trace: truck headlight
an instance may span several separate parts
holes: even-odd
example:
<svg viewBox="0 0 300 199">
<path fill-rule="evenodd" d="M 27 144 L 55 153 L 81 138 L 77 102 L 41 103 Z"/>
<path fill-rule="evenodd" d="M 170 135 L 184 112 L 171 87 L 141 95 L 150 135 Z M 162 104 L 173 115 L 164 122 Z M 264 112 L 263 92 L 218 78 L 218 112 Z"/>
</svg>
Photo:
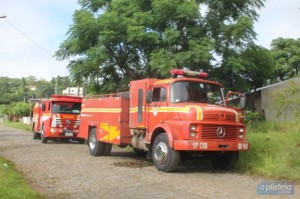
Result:
<svg viewBox="0 0 300 199">
<path fill-rule="evenodd" d="M 196 131 L 197 127 L 198 126 L 192 125 L 190 127 L 191 132 L 192 131 Z"/>
<path fill-rule="evenodd" d="M 56 117 L 54 117 L 52 118 L 51 127 L 56 127 L 57 125 L 57 121 Z"/>
<path fill-rule="evenodd" d="M 189 136 L 192 137 L 196 137 L 197 133 L 196 130 L 197 132 L 197 126 L 195 125 L 191 125 L 190 127 L 190 131 Z"/>
</svg>

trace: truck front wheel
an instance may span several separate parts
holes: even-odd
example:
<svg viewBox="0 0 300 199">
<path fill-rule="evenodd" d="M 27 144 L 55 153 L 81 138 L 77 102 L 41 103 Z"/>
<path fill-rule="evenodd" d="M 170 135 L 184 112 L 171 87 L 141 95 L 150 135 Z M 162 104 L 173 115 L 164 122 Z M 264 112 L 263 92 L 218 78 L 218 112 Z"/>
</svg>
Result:
<svg viewBox="0 0 300 199">
<path fill-rule="evenodd" d="M 219 153 L 215 154 L 212 160 L 212 162 L 215 168 L 223 170 L 230 170 L 234 169 L 237 163 L 239 155 L 239 152 L 237 151 L 231 151 L 233 152 L 229 152 Z"/>
<path fill-rule="evenodd" d="M 104 155 L 105 151 L 105 143 L 100 141 L 97 141 L 96 130 L 96 128 L 94 128 L 90 131 L 88 141 L 89 151 L 92 156 L 100 156 Z"/>
<path fill-rule="evenodd" d="M 152 156 L 154 164 L 158 170 L 165 172 L 170 172 L 174 170 L 179 162 L 180 158 L 180 152 L 176 151 L 169 147 L 168 138 L 166 134 L 167 133 L 161 133 L 155 138 L 152 150 Z"/>
<path fill-rule="evenodd" d="M 38 139 L 38 137 L 39 137 L 37 132 L 34 131 L 34 129 L 35 123 L 32 124 L 33 140 L 34 139 Z"/>
<path fill-rule="evenodd" d="M 45 136 L 44 128 L 42 126 L 41 133 L 41 141 L 44 145 L 45 142 L 46 144 L 48 140 Z"/>
</svg>

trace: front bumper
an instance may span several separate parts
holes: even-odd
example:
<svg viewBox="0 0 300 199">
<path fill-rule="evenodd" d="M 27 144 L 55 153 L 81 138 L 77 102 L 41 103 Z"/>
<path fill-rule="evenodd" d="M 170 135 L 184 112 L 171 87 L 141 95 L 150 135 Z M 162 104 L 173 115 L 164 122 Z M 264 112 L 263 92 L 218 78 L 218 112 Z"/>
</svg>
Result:
<svg viewBox="0 0 300 199">
<path fill-rule="evenodd" d="M 49 138 L 77 138 L 78 132 L 79 134 L 79 129 L 72 129 L 56 128 L 50 128 L 48 133 L 46 133 L 46 137 Z"/>
<path fill-rule="evenodd" d="M 245 141 L 214 141 L 208 140 L 210 141 L 205 140 L 199 141 L 201 140 L 175 140 L 174 143 L 174 150 L 196 151 L 246 151 L 250 150 L 250 143 Z"/>
</svg>

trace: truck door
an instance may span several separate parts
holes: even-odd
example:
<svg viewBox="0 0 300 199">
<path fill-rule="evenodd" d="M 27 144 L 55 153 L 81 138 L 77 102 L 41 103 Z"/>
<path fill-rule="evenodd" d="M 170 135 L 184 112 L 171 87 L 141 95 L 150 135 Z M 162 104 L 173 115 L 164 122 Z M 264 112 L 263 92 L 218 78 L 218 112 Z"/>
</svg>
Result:
<svg viewBox="0 0 300 199">
<path fill-rule="evenodd" d="M 156 125 L 166 120 L 167 118 L 168 113 L 170 112 L 167 102 L 167 89 L 163 87 L 154 87 L 153 90 L 153 96 L 152 101 L 149 106 L 148 117 L 149 124 L 148 125 L 149 129 L 153 129 Z"/>
<path fill-rule="evenodd" d="M 41 102 L 36 102 L 33 108 L 33 116 L 34 126 L 34 130 L 35 132 L 39 132 L 40 131 L 40 127 L 41 115 L 42 114 L 41 111 Z"/>
</svg>

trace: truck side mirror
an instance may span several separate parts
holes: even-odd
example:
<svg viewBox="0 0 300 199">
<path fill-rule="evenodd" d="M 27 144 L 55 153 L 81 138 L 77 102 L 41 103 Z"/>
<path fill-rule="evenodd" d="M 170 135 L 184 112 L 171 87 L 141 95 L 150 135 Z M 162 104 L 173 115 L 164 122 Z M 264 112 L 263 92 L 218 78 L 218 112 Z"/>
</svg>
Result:
<svg viewBox="0 0 300 199">
<path fill-rule="evenodd" d="M 147 103 L 151 103 L 153 98 L 153 92 L 150 90 L 147 91 L 146 101 Z"/>
<path fill-rule="evenodd" d="M 42 111 L 45 111 L 46 107 L 45 103 L 43 103 L 42 106 Z"/>
<path fill-rule="evenodd" d="M 229 107 L 241 109 L 243 110 L 245 108 L 246 102 L 246 97 L 243 93 L 237 92 L 231 92 L 231 91 L 227 94 L 226 99 L 226 106 Z"/>
<path fill-rule="evenodd" d="M 246 102 L 246 97 L 245 96 L 241 96 L 240 99 L 240 108 L 243 109 L 245 108 Z"/>
</svg>

